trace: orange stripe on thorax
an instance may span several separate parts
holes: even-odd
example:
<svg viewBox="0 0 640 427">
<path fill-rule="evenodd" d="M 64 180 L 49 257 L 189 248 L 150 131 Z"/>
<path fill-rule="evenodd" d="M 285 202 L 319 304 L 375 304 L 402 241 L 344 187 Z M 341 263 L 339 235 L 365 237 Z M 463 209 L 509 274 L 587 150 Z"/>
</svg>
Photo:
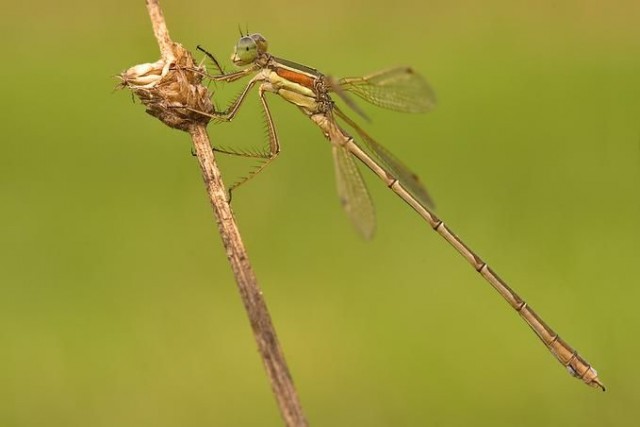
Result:
<svg viewBox="0 0 640 427">
<path fill-rule="evenodd" d="M 275 70 L 277 75 L 285 79 L 290 81 L 301 85 L 310 89 L 314 89 L 314 78 L 302 73 L 279 67 Z"/>
</svg>

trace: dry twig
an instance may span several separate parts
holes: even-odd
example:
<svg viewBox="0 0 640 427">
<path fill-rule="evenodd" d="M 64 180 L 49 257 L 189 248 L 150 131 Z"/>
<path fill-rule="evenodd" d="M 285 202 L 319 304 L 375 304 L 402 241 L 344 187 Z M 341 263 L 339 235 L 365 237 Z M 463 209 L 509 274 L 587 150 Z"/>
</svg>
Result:
<svg viewBox="0 0 640 427">
<path fill-rule="evenodd" d="M 155 35 L 163 58 L 155 63 L 137 65 L 121 74 L 122 86 L 130 88 L 140 99 L 149 113 L 171 127 L 186 131 L 190 134 L 226 253 L 232 268 L 257 344 L 283 418 L 287 426 L 303 427 L 307 425 L 298 397 L 265 302 L 250 263 L 231 209 L 226 199 L 226 192 L 214 156 L 206 129 L 209 118 L 193 111 L 214 112 L 207 89 L 201 83 L 203 73 L 199 72 L 191 54 L 180 45 L 171 41 L 158 0 L 146 0 Z"/>
</svg>

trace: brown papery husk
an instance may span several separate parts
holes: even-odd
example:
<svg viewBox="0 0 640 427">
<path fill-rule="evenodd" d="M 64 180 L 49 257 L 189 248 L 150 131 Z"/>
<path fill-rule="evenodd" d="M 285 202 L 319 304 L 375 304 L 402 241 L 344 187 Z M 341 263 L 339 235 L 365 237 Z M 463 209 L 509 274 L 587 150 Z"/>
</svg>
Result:
<svg viewBox="0 0 640 427">
<path fill-rule="evenodd" d="M 213 114 L 214 109 L 208 89 L 201 84 L 206 72 L 205 67 L 197 66 L 190 52 L 186 50 L 178 43 L 174 43 L 173 50 L 175 58 L 171 61 L 160 60 L 154 63 L 147 63 L 134 66 L 120 74 L 121 83 L 120 87 L 130 89 L 146 107 L 146 112 L 173 128 L 187 131 L 197 124 L 207 124 L 211 118 L 206 114 Z"/>
</svg>

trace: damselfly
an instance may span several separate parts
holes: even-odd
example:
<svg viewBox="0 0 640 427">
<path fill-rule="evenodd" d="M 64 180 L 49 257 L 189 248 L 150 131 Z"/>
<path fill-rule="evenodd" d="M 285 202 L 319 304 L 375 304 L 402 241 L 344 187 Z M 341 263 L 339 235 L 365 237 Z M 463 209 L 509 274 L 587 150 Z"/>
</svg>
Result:
<svg viewBox="0 0 640 427">
<path fill-rule="evenodd" d="M 428 224 L 460 253 L 472 266 L 522 317 L 561 364 L 565 366 L 571 375 L 591 386 L 604 388 L 594 368 L 563 340 L 477 255 L 433 213 L 431 198 L 414 173 L 364 131 L 335 104 L 329 93 L 335 93 L 359 114 L 364 115 L 347 93 L 353 94 L 377 106 L 403 112 L 426 112 L 435 105 L 435 96 L 426 81 L 410 67 L 393 68 L 363 77 L 334 79 L 324 75 L 315 69 L 273 56 L 267 50 L 267 41 L 260 33 L 240 37 L 232 56 L 234 64 L 247 67 L 232 73 L 223 73 L 214 57 L 207 53 L 222 73 L 209 77 L 215 81 L 232 82 L 246 76 L 253 76 L 245 88 L 227 110 L 210 116 L 219 121 L 229 121 L 233 119 L 251 89 L 257 84 L 260 101 L 265 114 L 269 141 L 269 152 L 262 155 L 266 160 L 256 173 L 268 165 L 281 152 L 278 137 L 265 96 L 267 92 L 275 93 L 296 106 L 319 127 L 331 144 L 336 173 L 337 188 L 342 206 L 357 230 L 366 238 L 372 237 L 375 226 L 375 217 L 372 202 L 354 158 L 360 161 L 375 174 L 395 193 L 415 210 Z M 358 140 L 353 138 L 338 122 L 338 118 L 358 134 Z"/>
</svg>

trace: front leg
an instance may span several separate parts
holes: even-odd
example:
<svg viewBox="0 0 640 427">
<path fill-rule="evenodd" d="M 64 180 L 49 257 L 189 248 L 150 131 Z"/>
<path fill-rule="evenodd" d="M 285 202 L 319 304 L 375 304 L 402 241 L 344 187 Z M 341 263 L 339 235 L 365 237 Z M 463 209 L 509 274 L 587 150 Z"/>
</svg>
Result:
<svg viewBox="0 0 640 427">
<path fill-rule="evenodd" d="M 255 64 L 245 69 L 230 73 L 225 73 L 217 60 L 214 55 L 209 52 L 198 44 L 197 49 L 204 53 L 214 64 L 220 73 L 219 75 L 213 75 L 207 74 L 207 78 L 213 81 L 233 82 L 241 78 L 246 76 L 251 73 L 256 71 L 260 68 Z"/>
<path fill-rule="evenodd" d="M 226 111 L 219 112 L 215 112 L 211 114 L 200 111 L 195 110 L 191 108 L 185 106 L 175 107 L 178 108 L 183 108 L 190 111 L 206 116 L 218 121 L 231 121 L 236 115 L 240 107 L 246 98 L 249 92 L 256 83 L 265 79 L 261 76 L 257 75 L 249 82 L 245 88 L 241 93 L 231 104 Z"/>
<path fill-rule="evenodd" d="M 249 82 L 245 88 L 237 98 L 230 105 L 225 112 L 216 113 L 215 117 L 219 120 L 226 121 L 230 121 L 234 118 L 249 92 L 257 82 L 265 80 L 261 75 L 257 75 Z M 260 96 L 262 99 L 262 90 Z"/>
</svg>

